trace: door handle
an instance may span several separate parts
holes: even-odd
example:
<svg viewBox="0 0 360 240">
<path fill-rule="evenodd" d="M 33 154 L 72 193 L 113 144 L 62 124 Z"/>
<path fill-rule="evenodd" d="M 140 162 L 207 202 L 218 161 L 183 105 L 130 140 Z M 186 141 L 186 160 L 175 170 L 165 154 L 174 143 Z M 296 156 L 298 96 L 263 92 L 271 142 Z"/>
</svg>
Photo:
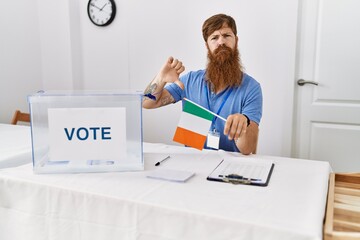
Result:
<svg viewBox="0 0 360 240">
<path fill-rule="evenodd" d="M 303 79 L 299 79 L 297 82 L 298 85 L 301 86 L 302 86 L 306 84 L 312 84 L 317 86 L 319 84 L 317 82 L 313 81 L 307 81 Z"/>
</svg>

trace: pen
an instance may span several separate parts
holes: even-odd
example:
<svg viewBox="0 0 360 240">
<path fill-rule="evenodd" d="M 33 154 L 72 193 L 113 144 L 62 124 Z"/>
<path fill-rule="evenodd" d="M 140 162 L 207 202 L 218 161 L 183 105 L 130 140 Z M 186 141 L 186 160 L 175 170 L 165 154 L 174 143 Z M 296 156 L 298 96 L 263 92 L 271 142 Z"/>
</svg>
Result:
<svg viewBox="0 0 360 240">
<path fill-rule="evenodd" d="M 161 163 L 170 158 L 170 156 L 167 156 L 167 157 L 156 163 L 155 166 L 159 166 Z"/>
</svg>

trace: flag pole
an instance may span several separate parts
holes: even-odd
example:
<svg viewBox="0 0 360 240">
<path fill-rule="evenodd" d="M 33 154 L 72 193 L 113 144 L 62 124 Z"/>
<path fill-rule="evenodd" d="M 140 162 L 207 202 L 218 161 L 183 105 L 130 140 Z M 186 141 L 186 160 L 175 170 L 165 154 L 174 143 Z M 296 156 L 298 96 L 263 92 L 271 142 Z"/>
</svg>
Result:
<svg viewBox="0 0 360 240">
<path fill-rule="evenodd" d="M 226 119 L 211 111 L 196 103 L 186 98 L 183 98 L 183 100 L 187 101 L 199 107 L 215 116 L 220 119 L 226 122 Z"/>
</svg>

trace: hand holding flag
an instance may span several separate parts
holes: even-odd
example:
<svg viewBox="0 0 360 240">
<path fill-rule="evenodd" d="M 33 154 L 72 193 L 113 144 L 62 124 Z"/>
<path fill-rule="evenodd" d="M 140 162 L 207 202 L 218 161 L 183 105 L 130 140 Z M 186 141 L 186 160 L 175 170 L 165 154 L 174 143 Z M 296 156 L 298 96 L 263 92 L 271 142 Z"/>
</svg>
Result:
<svg viewBox="0 0 360 240">
<path fill-rule="evenodd" d="M 184 98 L 182 103 L 184 104 L 182 113 L 173 139 L 174 141 L 197 149 L 202 150 L 206 140 L 209 129 L 215 116 L 222 120 L 226 122 L 226 119 L 191 101 L 191 100 Z"/>
</svg>

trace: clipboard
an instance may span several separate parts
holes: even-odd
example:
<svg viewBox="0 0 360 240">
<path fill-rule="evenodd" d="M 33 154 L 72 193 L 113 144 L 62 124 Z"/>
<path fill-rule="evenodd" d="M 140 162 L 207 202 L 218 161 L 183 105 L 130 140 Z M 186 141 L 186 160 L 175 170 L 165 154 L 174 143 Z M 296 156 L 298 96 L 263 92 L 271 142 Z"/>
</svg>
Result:
<svg viewBox="0 0 360 240">
<path fill-rule="evenodd" d="M 275 164 L 271 160 L 253 159 L 244 159 L 236 157 L 230 157 L 221 161 L 210 174 L 207 178 L 207 180 L 212 181 L 222 182 L 236 184 L 243 184 L 248 185 L 261 186 L 265 187 L 268 186 Z"/>
</svg>

